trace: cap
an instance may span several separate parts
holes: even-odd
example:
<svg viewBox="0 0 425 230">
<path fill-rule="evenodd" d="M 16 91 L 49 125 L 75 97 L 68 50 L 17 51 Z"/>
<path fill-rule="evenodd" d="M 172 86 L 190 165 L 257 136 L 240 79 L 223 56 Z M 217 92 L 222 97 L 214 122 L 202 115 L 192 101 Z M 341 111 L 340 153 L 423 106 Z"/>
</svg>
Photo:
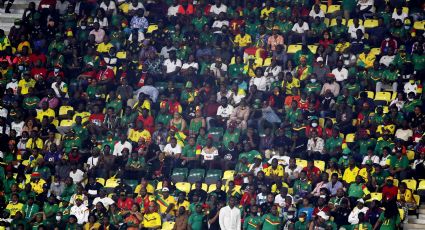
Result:
<svg viewBox="0 0 425 230">
<path fill-rule="evenodd" d="M 365 204 L 364 203 L 366 202 L 361 198 L 356 201 L 359 203 Z"/>
<path fill-rule="evenodd" d="M 352 152 L 351 151 L 349 148 L 345 148 L 342 152 L 343 154 L 347 155 Z"/>
<path fill-rule="evenodd" d="M 316 60 L 316 62 L 323 62 L 323 58 L 322 57 L 318 57 Z"/>
<path fill-rule="evenodd" d="M 262 156 L 261 155 L 257 155 L 253 158 L 262 160 Z"/>
<path fill-rule="evenodd" d="M 326 212 L 320 211 L 317 215 L 322 218 L 326 221 L 329 220 L 329 216 L 325 213 Z"/>
<path fill-rule="evenodd" d="M 272 30 L 280 30 L 280 27 L 278 26 L 274 26 L 273 25 Z"/>
<path fill-rule="evenodd" d="M 169 192 L 169 188 L 165 187 L 163 187 L 162 190 L 162 192 Z"/>
<path fill-rule="evenodd" d="M 394 180 L 394 177 L 390 176 L 389 175 L 386 179 L 387 181 L 390 180 Z"/>
</svg>

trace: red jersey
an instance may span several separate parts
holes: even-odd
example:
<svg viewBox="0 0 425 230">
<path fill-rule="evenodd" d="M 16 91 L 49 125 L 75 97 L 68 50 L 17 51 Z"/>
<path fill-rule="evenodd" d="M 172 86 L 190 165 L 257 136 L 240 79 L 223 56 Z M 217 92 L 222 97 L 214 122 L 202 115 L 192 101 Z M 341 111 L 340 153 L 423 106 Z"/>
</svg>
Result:
<svg viewBox="0 0 425 230">
<path fill-rule="evenodd" d="M 105 116 L 104 114 L 91 114 L 89 118 L 89 120 L 90 122 L 95 124 L 95 125 L 99 126 L 103 123 Z"/>
<path fill-rule="evenodd" d="M 133 199 L 127 198 L 125 200 L 119 199 L 118 200 L 117 204 L 118 208 L 122 209 L 123 210 L 131 210 L 132 206 L 134 202 Z"/>
<path fill-rule="evenodd" d="M 382 191 L 382 195 L 384 199 L 389 200 L 397 197 L 398 191 L 398 187 L 393 185 L 393 186 L 389 187 L 391 186 L 384 185 L 386 186 L 383 186 Z"/>
<path fill-rule="evenodd" d="M 155 129 L 154 126 L 154 118 L 151 116 L 150 115 L 145 118 L 141 115 L 140 115 L 137 117 L 137 121 L 142 121 L 144 125 L 143 127 L 147 130 L 148 130 L 152 135 Z"/>
</svg>

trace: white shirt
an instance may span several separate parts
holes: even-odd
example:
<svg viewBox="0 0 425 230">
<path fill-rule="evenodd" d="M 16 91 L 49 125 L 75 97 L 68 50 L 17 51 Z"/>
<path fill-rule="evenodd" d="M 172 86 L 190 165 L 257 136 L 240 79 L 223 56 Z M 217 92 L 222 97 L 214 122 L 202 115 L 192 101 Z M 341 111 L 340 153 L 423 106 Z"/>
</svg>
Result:
<svg viewBox="0 0 425 230">
<path fill-rule="evenodd" d="M 391 156 L 390 154 L 385 157 L 382 157 L 379 164 L 383 167 L 386 166 L 387 166 L 387 159 L 389 162 L 389 160 Z"/>
<path fill-rule="evenodd" d="M 104 205 L 106 209 L 109 209 L 109 206 L 115 203 L 111 198 L 107 197 L 101 198 L 102 197 L 97 197 L 93 200 L 92 204 L 95 206 L 98 202 L 100 202 Z"/>
<path fill-rule="evenodd" d="M 413 136 L 413 131 L 410 129 L 406 129 L 406 130 L 401 128 L 399 130 L 398 128 L 395 134 L 395 137 L 403 140 L 406 141 Z"/>
<path fill-rule="evenodd" d="M 109 5 L 108 6 L 103 2 L 101 3 L 100 8 L 101 8 L 105 10 L 105 12 L 111 10 L 113 10 L 113 14 L 116 14 L 117 13 L 116 6 L 116 5 L 114 1 L 110 1 Z"/>
<path fill-rule="evenodd" d="M 313 138 L 311 138 L 309 139 L 307 145 L 307 150 L 309 151 L 318 152 L 322 153 L 324 148 L 324 140 L 322 138 L 318 137 L 317 136 L 315 142 Z"/>
<path fill-rule="evenodd" d="M 299 23 L 295 23 L 292 29 L 292 31 L 300 34 L 304 33 L 309 30 L 309 26 L 307 22 L 303 22 L 303 23 L 300 27 Z"/>
<path fill-rule="evenodd" d="M 84 176 L 84 172 L 79 169 L 77 169 L 75 173 L 72 171 L 70 171 L 69 176 L 74 180 L 72 181 L 76 184 L 79 183 L 83 180 Z"/>
<path fill-rule="evenodd" d="M 8 110 L 4 107 L 0 106 L 0 117 L 7 118 L 8 116 Z"/>
<path fill-rule="evenodd" d="M 324 12 L 320 9 L 318 13 L 316 13 L 314 9 L 312 9 L 309 14 L 310 17 L 314 19 L 314 18 L 318 17 L 323 18 L 325 17 Z"/>
<path fill-rule="evenodd" d="M 271 66 L 266 67 L 265 71 L 264 72 L 264 76 L 271 77 L 277 77 L 280 72 L 282 72 L 282 67 L 278 65 L 273 67 Z"/>
<path fill-rule="evenodd" d="M 359 0 L 357 4 L 358 5 L 360 6 L 360 10 L 363 10 L 370 6 L 372 6 L 372 8 L 368 11 L 373 12 L 373 10 L 374 0 Z"/>
<path fill-rule="evenodd" d="M 225 118 L 229 118 L 233 112 L 233 108 L 234 109 L 232 105 L 228 104 L 226 108 L 224 108 L 224 107 L 220 105 L 217 110 L 217 115 L 222 117 Z"/>
<path fill-rule="evenodd" d="M 384 55 L 386 56 L 382 56 L 380 59 L 379 63 L 384 65 L 388 67 L 393 61 L 395 57 L 395 55 L 390 56 L 388 55 Z"/>
<path fill-rule="evenodd" d="M 97 166 L 97 165 L 99 161 L 99 156 L 97 157 L 89 157 L 87 160 L 87 164 L 89 169 L 91 169 L 96 166 Z"/>
<path fill-rule="evenodd" d="M 71 207 L 70 211 L 70 215 L 75 215 L 77 219 L 77 223 L 80 225 L 84 224 L 83 223 L 88 221 L 89 211 L 89 210 L 85 205 L 81 204 L 79 207 L 75 205 Z"/>
<path fill-rule="evenodd" d="M 181 67 L 182 65 L 182 63 L 180 59 L 175 59 L 177 60 L 173 61 L 170 59 L 166 59 L 163 64 L 165 67 L 166 65 L 166 73 L 170 73 L 175 71 L 178 68 L 176 67 Z"/>
<path fill-rule="evenodd" d="M 289 156 L 285 156 L 275 155 L 270 159 L 268 160 L 268 164 L 271 164 L 274 159 L 277 159 L 278 160 L 278 164 L 282 165 L 284 166 L 289 165 L 289 161 L 290 157 Z"/>
<path fill-rule="evenodd" d="M 203 148 L 201 154 L 203 156 L 204 160 L 213 160 L 215 156 L 219 156 L 218 151 L 215 147 L 214 149 L 213 147 L 214 151 L 207 151 L 207 148 Z"/>
<path fill-rule="evenodd" d="M 128 10 L 131 11 L 137 11 L 139 9 L 145 9 L 145 8 L 142 2 L 139 1 L 137 5 L 135 6 L 132 5 L 134 4 L 129 4 L 129 6 Z"/>
<path fill-rule="evenodd" d="M 227 6 L 223 4 L 221 4 L 220 7 L 215 6 L 217 5 L 212 5 L 210 9 L 210 13 L 218 15 L 219 14 L 223 12 L 226 13 L 227 11 Z"/>
<path fill-rule="evenodd" d="M 51 87 L 55 93 L 56 97 L 61 98 L 62 98 L 62 96 L 60 92 L 68 91 L 67 90 L 67 84 L 65 82 L 61 82 L 59 86 L 58 86 L 56 82 L 55 82 L 53 83 L 52 83 Z M 64 97 L 67 98 L 69 98 L 69 96 L 67 92 Z"/>
<path fill-rule="evenodd" d="M 120 140 L 119 142 L 118 142 L 114 145 L 114 149 L 113 154 L 115 156 L 122 156 L 122 151 L 125 149 L 123 148 L 128 148 L 128 149 L 131 154 L 132 150 L 132 146 L 130 142 L 126 141 L 123 143 L 122 144 Z"/>
<path fill-rule="evenodd" d="M 367 160 L 371 160 L 373 164 L 379 164 L 380 160 L 379 156 L 375 155 L 374 155 L 370 157 L 367 154 L 363 159 L 362 163 L 363 165 L 367 163 L 366 162 Z"/>
<path fill-rule="evenodd" d="M 226 64 L 222 63 L 220 67 L 218 68 L 216 65 L 216 63 L 212 63 L 214 64 L 211 64 L 210 69 L 213 73 L 215 77 L 222 77 L 222 75 L 221 71 L 226 72 L 228 68 Z"/>
<path fill-rule="evenodd" d="M 359 223 L 358 214 L 361 212 L 365 214 L 366 214 L 367 210 L 368 212 L 368 207 L 365 206 L 361 209 L 360 209 L 356 206 L 351 212 L 348 218 L 348 222 L 351 224 L 357 224 Z"/>
<path fill-rule="evenodd" d="M 139 98 L 139 94 L 142 93 L 149 95 L 150 99 L 155 103 L 157 100 L 159 94 L 159 90 L 155 87 L 150 85 L 145 85 L 143 86 L 135 92 L 135 96 L 136 95 L 138 96 L 135 98 Z"/>
<path fill-rule="evenodd" d="M 179 7 L 179 5 L 175 6 L 171 6 L 169 7 L 167 12 L 167 16 L 177 16 L 178 11 Z"/>
<path fill-rule="evenodd" d="M 398 19 L 402 21 L 403 24 L 405 19 L 406 18 L 409 16 L 403 12 L 402 11 L 401 15 L 398 15 L 396 11 L 394 11 L 392 15 L 392 19 L 397 20 L 398 20 Z"/>
<path fill-rule="evenodd" d="M 183 64 L 182 69 L 183 69 L 185 70 L 190 68 L 191 67 L 197 70 L 199 69 L 199 67 L 198 63 L 194 62 L 190 63 L 185 63 Z"/>
<path fill-rule="evenodd" d="M 15 130 L 16 131 L 16 135 L 19 136 L 23 135 L 22 134 L 22 130 L 25 123 L 24 121 L 19 122 L 21 123 L 12 122 L 11 125 L 11 129 Z"/>
<path fill-rule="evenodd" d="M 12 88 L 11 89 L 13 90 L 13 94 L 17 95 L 15 94 L 17 94 L 18 85 L 18 81 L 12 82 L 14 81 L 10 82 L 6 85 L 6 89 Z"/>
<path fill-rule="evenodd" d="M 351 38 L 357 38 L 357 36 L 356 31 L 360 29 L 364 34 L 365 30 L 364 27 L 359 24 L 359 27 L 356 28 L 355 25 L 351 25 L 348 29 L 348 33 L 350 34 Z"/>
<path fill-rule="evenodd" d="M 332 74 L 336 75 L 335 76 L 335 80 L 338 82 L 340 82 L 346 80 L 348 77 L 348 71 L 347 69 L 343 67 L 341 70 L 338 70 L 338 68 L 336 68 L 332 70 Z"/>
<path fill-rule="evenodd" d="M 164 153 L 165 151 L 166 155 L 171 155 L 171 156 L 175 154 L 180 154 L 182 151 L 182 149 L 180 145 L 178 144 L 177 143 L 175 147 L 172 147 L 170 143 L 168 143 L 164 148 Z"/>
<path fill-rule="evenodd" d="M 287 174 L 290 179 L 293 179 L 298 178 L 299 173 L 304 169 L 302 167 L 297 165 L 295 169 L 290 169 L 289 165 L 285 167 L 285 174 Z"/>
<path fill-rule="evenodd" d="M 257 77 L 251 78 L 250 82 L 250 86 L 252 85 L 256 85 L 257 89 L 260 91 L 266 91 L 270 84 L 268 77 L 264 76 L 260 77 Z"/>
<path fill-rule="evenodd" d="M 233 209 L 228 206 L 224 206 L 220 211 L 219 216 L 219 222 L 221 230 L 240 230 L 241 228 L 241 220 L 240 211 L 237 207 L 233 207 Z"/>
<path fill-rule="evenodd" d="M 229 26 L 229 21 L 225 20 L 215 20 L 213 23 L 212 28 L 216 28 L 220 29 L 224 26 L 230 27 Z M 220 30 L 216 31 L 213 33 L 222 33 L 222 31 Z"/>
</svg>

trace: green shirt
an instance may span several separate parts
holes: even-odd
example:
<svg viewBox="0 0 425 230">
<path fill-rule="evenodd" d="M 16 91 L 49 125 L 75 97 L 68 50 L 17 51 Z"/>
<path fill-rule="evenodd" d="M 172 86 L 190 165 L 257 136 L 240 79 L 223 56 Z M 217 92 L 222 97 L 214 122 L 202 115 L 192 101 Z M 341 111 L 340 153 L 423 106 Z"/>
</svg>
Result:
<svg viewBox="0 0 425 230">
<path fill-rule="evenodd" d="M 398 72 L 396 71 L 391 71 L 388 69 L 387 69 L 383 71 L 383 76 L 386 81 L 391 82 L 395 82 L 398 78 Z"/>
<path fill-rule="evenodd" d="M 167 114 L 159 113 L 156 118 L 155 121 L 156 125 L 157 124 L 160 122 L 162 123 L 166 126 L 168 126 L 169 123 L 171 119 L 172 118 L 170 114 Z"/>
<path fill-rule="evenodd" d="M 254 216 L 250 215 L 244 219 L 243 228 L 245 230 L 257 230 L 257 228 L 261 223 L 262 222 L 261 217 L 257 216 Z"/>
<path fill-rule="evenodd" d="M 414 69 L 418 71 L 420 71 L 424 69 L 425 69 L 425 55 L 421 54 L 422 55 L 418 54 L 416 54 L 416 53 L 412 55 L 412 61 L 414 65 Z"/>
<path fill-rule="evenodd" d="M 309 184 L 308 180 L 303 181 L 299 179 L 294 182 L 293 189 L 293 193 L 296 195 L 300 195 L 301 197 L 304 193 L 304 195 L 310 192 L 311 192 L 312 188 L 310 182 Z"/>
<path fill-rule="evenodd" d="M 358 229 L 367 230 L 372 230 L 372 225 L 370 223 L 366 222 L 363 223 L 355 224 L 350 225 L 350 229 L 347 230 L 360 230 Z"/>
<path fill-rule="evenodd" d="M 368 152 L 367 151 L 368 148 L 376 145 L 376 140 L 373 138 L 368 138 L 366 139 L 356 140 L 358 147 L 359 150 L 358 150 L 360 154 L 364 155 Z"/>
<path fill-rule="evenodd" d="M 243 73 L 244 65 L 243 63 L 239 64 L 235 64 L 237 63 L 229 65 L 229 69 L 228 72 L 231 78 L 235 78 L 239 75 Z"/>
<path fill-rule="evenodd" d="M 403 154 L 400 159 L 395 155 L 390 157 L 390 166 L 395 169 L 403 168 L 407 168 L 409 166 L 409 162 L 407 156 L 403 156 Z"/>
<path fill-rule="evenodd" d="M 287 118 L 290 123 L 295 123 L 296 119 L 297 121 L 298 116 L 302 114 L 302 111 L 301 110 L 297 108 L 295 111 L 291 108 L 292 109 L 289 109 L 286 115 Z"/>
<path fill-rule="evenodd" d="M 343 141 L 341 137 L 333 138 L 335 137 L 331 137 L 327 139 L 326 140 L 325 147 L 327 151 L 335 151 L 337 148 L 342 146 L 342 141 Z"/>
<path fill-rule="evenodd" d="M 331 29 L 331 34 L 333 38 L 338 38 L 340 37 L 347 32 L 348 28 L 345 25 L 341 24 L 342 25 L 337 25 L 333 26 L 329 29 Z"/>
<path fill-rule="evenodd" d="M 360 184 L 352 183 L 349 188 L 348 192 L 348 196 L 350 197 L 361 198 L 365 195 L 364 190 L 365 189 L 367 189 L 365 185 L 361 183 Z"/>
<path fill-rule="evenodd" d="M 23 108 L 27 110 L 31 110 L 36 108 L 40 100 L 38 97 L 34 96 L 30 97 L 26 97 L 23 102 Z"/>
<path fill-rule="evenodd" d="M 388 171 L 384 170 L 383 170 L 379 173 L 374 172 L 372 175 L 372 178 L 374 178 L 378 186 L 380 186 L 385 183 L 386 178 L 390 175 Z"/>
<path fill-rule="evenodd" d="M 416 106 L 420 106 L 422 105 L 422 101 L 418 99 L 414 99 L 413 101 L 409 101 L 405 103 L 403 107 L 403 111 L 406 113 L 410 113 L 414 111 L 414 109 Z"/>
<path fill-rule="evenodd" d="M 62 198 L 70 198 L 76 191 L 76 186 L 77 185 L 73 184 L 69 186 L 65 186 L 65 187 L 61 195 Z"/>
<path fill-rule="evenodd" d="M 185 145 L 182 150 L 182 155 L 186 157 L 191 158 L 196 157 L 196 146 Z"/>
<path fill-rule="evenodd" d="M 24 214 L 26 219 L 28 219 L 28 220 L 32 218 L 32 216 L 38 212 L 39 212 L 39 206 L 36 204 L 35 203 L 32 205 L 31 206 L 26 203 L 23 208 Z"/>
<path fill-rule="evenodd" d="M 142 157 L 137 157 L 137 159 L 132 159 L 134 158 L 130 157 L 127 162 L 127 166 L 130 167 L 138 169 L 140 169 L 144 168 L 145 164 L 145 159 Z"/>
<path fill-rule="evenodd" d="M 270 213 L 269 213 L 262 216 L 261 220 L 263 224 L 262 225 L 262 230 L 276 230 L 280 229 L 280 218 L 277 216 L 275 216 Z"/>
<path fill-rule="evenodd" d="M 321 84 L 317 82 L 313 83 L 309 82 L 311 83 L 307 83 L 304 89 L 304 92 L 308 94 L 312 93 L 317 95 L 320 94 L 322 87 L 322 85 Z"/>
<path fill-rule="evenodd" d="M 239 132 L 234 131 L 233 133 L 229 133 L 229 131 L 226 131 L 223 136 L 223 142 L 222 140 L 223 145 L 227 148 L 229 143 L 232 142 L 234 142 L 236 145 L 239 141 L 239 139 L 240 135 Z"/>
<path fill-rule="evenodd" d="M 196 212 L 191 214 L 188 220 L 188 222 L 191 227 L 191 229 L 196 230 L 202 230 L 203 228 L 204 217 L 205 217 L 203 213 L 196 213 Z"/>
<path fill-rule="evenodd" d="M 52 219 L 52 221 L 55 217 L 56 212 L 58 212 L 59 208 L 60 207 L 56 204 L 53 204 L 45 203 L 43 207 L 43 210 L 46 215 L 47 217 L 48 215 L 47 219 Z"/>
<path fill-rule="evenodd" d="M 380 229 L 381 230 L 395 230 L 397 225 L 399 225 L 401 222 L 400 216 L 398 214 L 394 217 L 390 219 L 385 218 L 384 213 L 385 212 L 382 212 L 378 220 L 382 223 Z"/>
<path fill-rule="evenodd" d="M 341 5 L 343 10 L 351 12 L 355 9 L 356 5 L 356 1 L 348 0 L 342 0 L 342 1 Z"/>
<path fill-rule="evenodd" d="M 394 143 L 390 140 L 386 141 L 388 140 L 380 139 L 382 140 L 377 141 L 374 152 L 376 153 L 374 154 L 382 155 L 383 148 L 386 147 L 390 147 L 388 148 L 393 149 L 394 145 Z"/>
<path fill-rule="evenodd" d="M 304 222 L 297 221 L 296 223 L 295 221 L 294 230 L 308 230 L 309 228 L 309 223 L 308 221 L 304 221 Z"/>
<path fill-rule="evenodd" d="M 199 18 L 197 17 L 192 19 L 192 23 L 194 26 L 196 30 L 201 31 L 202 31 L 203 26 L 208 22 L 208 20 L 205 16 L 201 16 L 201 18 Z"/>
</svg>

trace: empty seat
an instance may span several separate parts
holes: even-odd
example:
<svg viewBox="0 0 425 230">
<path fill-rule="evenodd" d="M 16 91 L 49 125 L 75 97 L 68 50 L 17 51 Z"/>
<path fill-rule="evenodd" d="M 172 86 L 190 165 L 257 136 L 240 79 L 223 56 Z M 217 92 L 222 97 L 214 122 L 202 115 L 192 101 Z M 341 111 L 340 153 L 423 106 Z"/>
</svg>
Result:
<svg viewBox="0 0 425 230">
<path fill-rule="evenodd" d="M 222 175 L 222 171 L 221 170 L 211 169 L 212 170 L 208 170 L 205 179 L 205 183 L 209 185 L 217 183 L 217 181 L 221 180 Z"/>
<path fill-rule="evenodd" d="M 173 171 L 172 176 L 171 174 L 171 179 L 174 183 L 179 182 L 185 181 L 187 177 L 188 173 L 188 169 L 186 168 L 175 168 Z"/>
<path fill-rule="evenodd" d="M 200 181 L 202 181 L 205 175 L 205 169 L 192 169 L 190 172 L 188 177 L 187 180 L 190 183 L 194 183 Z"/>
</svg>

